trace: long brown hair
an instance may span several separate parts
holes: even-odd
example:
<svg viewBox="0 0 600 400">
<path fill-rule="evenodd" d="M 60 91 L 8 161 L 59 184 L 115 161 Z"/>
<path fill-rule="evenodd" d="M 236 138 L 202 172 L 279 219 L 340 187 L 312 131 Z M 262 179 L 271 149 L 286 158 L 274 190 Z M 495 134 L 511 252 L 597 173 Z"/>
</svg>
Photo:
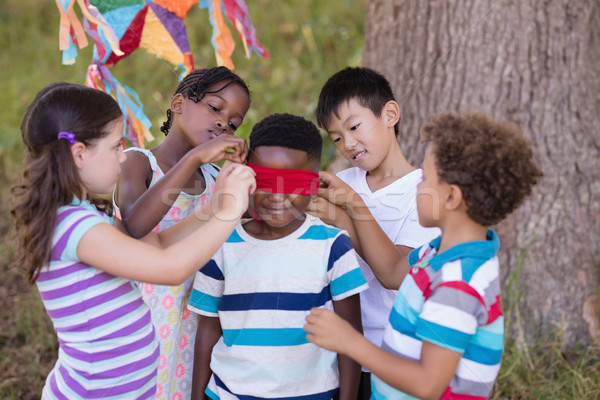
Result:
<svg viewBox="0 0 600 400">
<path fill-rule="evenodd" d="M 83 185 L 70 150 L 70 143 L 66 140 L 57 138 L 60 131 L 73 132 L 76 140 L 88 146 L 93 146 L 97 140 L 109 134 L 111 125 L 123 116 L 119 107 L 111 96 L 98 90 L 74 84 L 61 82 L 51 84 L 40 91 L 29 106 L 21 124 L 22 139 L 26 147 L 24 161 L 24 169 L 22 182 L 12 187 L 13 199 L 13 207 L 11 213 L 14 220 L 18 245 L 18 256 L 16 263 L 22 268 L 26 268 L 29 283 L 33 284 L 39 275 L 42 266 L 49 262 L 52 252 L 52 240 L 57 217 L 57 209 L 61 206 L 70 204 L 75 197 L 81 199 Z M 109 201 L 97 198 L 90 198 L 91 203 L 108 212 L 112 212 L 112 205 Z"/>
</svg>

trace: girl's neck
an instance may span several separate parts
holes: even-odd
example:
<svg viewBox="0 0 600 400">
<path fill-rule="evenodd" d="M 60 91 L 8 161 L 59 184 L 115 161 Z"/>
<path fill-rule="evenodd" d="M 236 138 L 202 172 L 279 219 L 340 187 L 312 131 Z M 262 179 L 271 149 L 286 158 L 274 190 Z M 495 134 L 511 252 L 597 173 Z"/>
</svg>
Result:
<svg viewBox="0 0 600 400">
<path fill-rule="evenodd" d="M 170 132 L 159 145 L 151 149 L 152 152 L 162 165 L 168 169 L 169 169 L 174 165 L 190 151 L 191 147 L 189 143 L 183 139 L 183 137 L 176 132 Z"/>
</svg>

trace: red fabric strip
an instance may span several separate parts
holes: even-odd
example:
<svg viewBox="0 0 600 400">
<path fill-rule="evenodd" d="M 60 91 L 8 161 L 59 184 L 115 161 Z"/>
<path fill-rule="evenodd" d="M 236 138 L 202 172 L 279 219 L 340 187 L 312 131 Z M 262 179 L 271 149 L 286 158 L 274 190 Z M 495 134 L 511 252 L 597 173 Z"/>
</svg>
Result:
<svg viewBox="0 0 600 400">
<path fill-rule="evenodd" d="M 307 195 L 312 195 L 318 193 L 319 181 L 319 174 L 313 171 L 300 169 L 284 169 L 270 168 L 250 163 L 246 164 L 255 171 L 256 175 L 257 190 L 273 193 L 281 193 Z"/>
</svg>

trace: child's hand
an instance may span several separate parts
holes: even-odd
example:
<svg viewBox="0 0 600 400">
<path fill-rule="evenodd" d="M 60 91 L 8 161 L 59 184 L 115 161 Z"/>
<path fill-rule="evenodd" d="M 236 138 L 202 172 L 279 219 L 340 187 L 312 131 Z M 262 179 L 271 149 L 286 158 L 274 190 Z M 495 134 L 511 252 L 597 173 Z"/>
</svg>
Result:
<svg viewBox="0 0 600 400">
<path fill-rule="evenodd" d="M 319 174 L 321 185 L 318 192 L 318 196 L 323 198 L 334 204 L 339 206 L 345 209 L 353 207 L 357 195 L 352 188 L 343 181 L 333 174 L 325 171 L 320 171 Z"/>
<path fill-rule="evenodd" d="M 339 213 L 344 213 L 345 211 L 340 208 L 323 197 L 316 196 L 311 199 L 309 204 L 306 209 L 307 213 L 319 218 L 324 222 L 328 224 L 336 226 L 336 220 L 340 217 Z"/>
<path fill-rule="evenodd" d="M 239 163 L 226 161 L 218 175 L 215 184 L 215 188 L 213 196 L 213 202 L 216 206 L 215 214 L 218 218 L 226 220 L 239 219 L 243 213 L 247 210 L 249 201 L 249 196 L 256 188 L 255 172 L 251 168 Z"/>
<path fill-rule="evenodd" d="M 353 328 L 348 322 L 332 311 L 316 307 L 311 309 L 311 313 L 306 318 L 306 323 L 303 328 L 308 333 L 306 337 L 308 341 L 331 351 L 343 354 L 347 354 L 349 346 L 352 346 L 353 338 L 360 333 Z"/>
<path fill-rule="evenodd" d="M 192 151 L 198 156 L 199 164 L 212 163 L 222 160 L 227 160 L 242 163 L 246 159 L 248 152 L 248 148 L 245 139 L 227 134 L 221 134 L 221 135 L 202 144 L 202 145 L 195 147 Z"/>
</svg>

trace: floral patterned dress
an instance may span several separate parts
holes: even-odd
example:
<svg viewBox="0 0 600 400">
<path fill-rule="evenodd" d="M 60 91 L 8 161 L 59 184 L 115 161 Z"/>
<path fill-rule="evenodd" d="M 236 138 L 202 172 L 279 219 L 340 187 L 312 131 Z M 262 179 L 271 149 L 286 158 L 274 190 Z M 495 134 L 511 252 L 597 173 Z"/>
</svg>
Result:
<svg viewBox="0 0 600 400">
<path fill-rule="evenodd" d="M 165 400 L 188 400 L 191 395 L 191 388 L 194 353 L 194 344 L 197 327 L 197 317 L 187 309 L 187 305 L 193 285 L 193 276 L 182 284 L 175 286 L 160 285 L 138 282 L 144 300 L 151 310 L 152 321 L 156 330 L 160 345 L 160 355 L 157 380 L 156 399 Z M 206 189 L 202 194 L 193 196 L 182 192 L 166 215 L 152 231 L 159 232 L 186 218 L 195 210 L 208 202 L 213 192 L 215 179 L 219 171 L 214 164 L 204 164 L 200 168 L 206 183 Z M 153 174 L 150 187 L 164 176 L 154 156 L 148 149 L 131 148 L 126 151 L 139 151 L 148 157 Z M 120 218 L 119 211 L 115 204 L 116 216 Z"/>
</svg>

